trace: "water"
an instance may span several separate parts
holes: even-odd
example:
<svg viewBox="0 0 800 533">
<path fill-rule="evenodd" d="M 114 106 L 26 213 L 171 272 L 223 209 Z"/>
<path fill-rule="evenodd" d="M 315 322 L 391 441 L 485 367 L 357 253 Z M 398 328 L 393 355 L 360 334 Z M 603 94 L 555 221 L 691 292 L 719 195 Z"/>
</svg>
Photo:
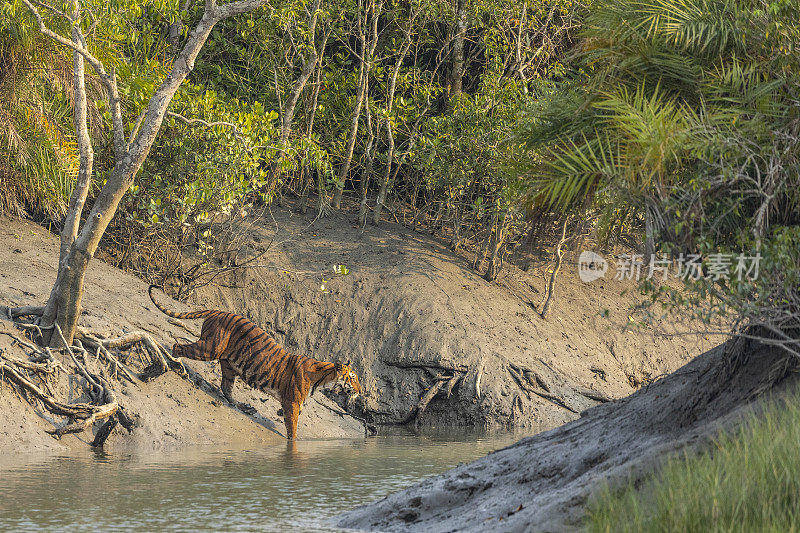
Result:
<svg viewBox="0 0 800 533">
<path fill-rule="evenodd" d="M 283 444 L 257 450 L 205 449 L 141 453 L 74 452 L 70 455 L 33 459 L 21 464 L 19 458 L 0 458 L 0 531 L 65 530 L 186 530 L 332 531 L 332 516 L 410 485 L 416 481 L 515 442 L 520 435 L 469 436 L 452 434 L 426 437 L 408 435 L 380 436 L 361 440 L 299 441 L 294 448 Z"/>
</svg>

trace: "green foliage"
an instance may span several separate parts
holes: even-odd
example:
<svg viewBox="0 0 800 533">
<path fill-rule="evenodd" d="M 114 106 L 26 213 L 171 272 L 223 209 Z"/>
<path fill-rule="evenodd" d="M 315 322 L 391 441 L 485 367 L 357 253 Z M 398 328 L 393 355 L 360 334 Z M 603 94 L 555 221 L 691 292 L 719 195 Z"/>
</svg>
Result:
<svg viewBox="0 0 800 533">
<path fill-rule="evenodd" d="M 261 161 L 271 158 L 275 152 L 274 145 L 276 112 L 267 110 L 258 102 L 250 104 L 187 84 L 174 99 L 174 107 L 182 116 L 200 119 L 209 124 L 225 122 L 211 127 L 203 125 L 187 125 L 177 118 L 170 118 L 159 138 L 157 148 L 146 163 L 141 176 L 126 198 L 128 203 L 127 216 L 132 220 L 140 220 L 143 224 L 176 222 L 182 225 L 206 224 L 216 213 L 229 215 L 236 209 L 248 211 L 253 200 L 269 201 L 274 192 L 267 182 L 267 172 Z"/>
<path fill-rule="evenodd" d="M 741 326 L 753 326 L 795 352 L 800 332 L 798 285 L 786 285 L 787 270 L 795 273 L 800 262 L 794 247 L 800 220 L 800 137 L 796 91 L 800 77 L 800 60 L 789 54 L 800 42 L 796 24 L 799 8 L 796 2 L 721 0 L 635 0 L 598 2 L 591 8 L 583 30 L 584 48 L 566 81 L 534 105 L 520 134 L 530 149 L 529 185 L 534 202 L 550 210 L 585 210 L 619 227 L 630 222 L 621 212 L 632 213 L 640 228 L 647 216 L 663 250 L 670 252 L 761 254 L 764 266 L 757 281 L 739 283 L 705 278 L 691 284 L 689 294 L 653 288 L 655 299 L 670 291 L 669 303 L 701 310 L 706 321 L 720 315 L 737 317 Z"/>
<path fill-rule="evenodd" d="M 71 113 L 71 56 L 36 33 L 14 21 L 23 14 L 17 3 L 4 3 L 0 10 L 0 117 L 0 176 L 6 192 L 5 197 L 0 203 L 0 210 L 21 211 L 24 203 L 33 212 L 57 220 L 64 215 L 78 170 L 78 160 Z"/>
<path fill-rule="evenodd" d="M 453 224 L 475 232 L 499 216 L 505 225 L 524 220 L 527 192 L 515 170 L 524 154 L 512 131 L 525 102 L 565 71 L 562 54 L 570 47 L 578 5 L 569 0 L 518 3 L 511 0 L 468 0 L 463 93 L 451 96 L 456 2 L 344 0 L 321 3 L 318 16 L 312 16 L 313 0 L 284 0 L 216 25 L 187 82 L 176 95 L 170 109 L 188 120 L 167 116 L 157 141 L 109 230 L 114 234 L 104 241 L 107 247 L 140 245 L 151 236 L 182 243 L 192 227 L 200 227 L 193 240 L 205 261 L 216 249 L 202 234 L 213 221 L 233 218 L 280 195 L 313 190 L 309 183 L 316 178 L 321 207 L 328 188 L 358 189 L 367 169 L 381 177 L 391 165 L 389 192 L 412 204 L 422 200 L 433 206 L 431 221 L 443 227 Z M 72 142 L 70 108 L 71 52 L 39 35 L 36 22 L 20 0 L 13 0 L 0 10 L 3 50 L 13 49 L 21 64 L 44 65 L 59 73 L 63 83 L 55 87 L 52 74 L 34 75 L 0 72 L 2 94 L 23 94 L 15 88 L 25 84 L 36 97 L 38 118 L 22 117 L 23 101 L 11 99 L 0 119 L 30 147 L 24 154 L 10 139 L 1 149 L 4 176 L 13 174 L 26 206 L 40 206 L 58 223 L 71 191 L 76 159 L 64 149 Z M 87 3 L 83 26 L 89 49 L 117 76 L 127 137 L 136 129 L 148 100 L 166 74 L 189 29 L 202 15 L 204 4 L 162 0 L 114 0 L 105 4 Z M 368 94 L 358 124 L 354 159 L 342 184 L 338 182 L 358 86 L 360 31 L 375 12 L 379 14 L 377 48 L 369 57 Z M 89 66 L 91 130 L 96 155 L 94 177 L 100 183 L 113 164 L 110 111 L 106 97 Z M 285 121 L 284 108 L 305 65 L 327 43 L 302 92 L 292 121 Z M 54 10 L 40 7 L 47 25 L 64 35 L 70 35 L 69 23 Z M 66 13 L 73 8 L 69 2 L 55 0 L 49 5 Z M 394 147 L 390 152 L 385 124 L 391 124 Z M 288 139 L 281 141 L 281 126 L 288 126 Z M 136 256 L 130 249 L 119 257 Z"/>
<path fill-rule="evenodd" d="M 797 531 L 800 527 L 800 457 L 796 452 L 800 434 L 800 399 L 795 393 L 784 403 L 776 403 L 757 416 L 751 415 L 742 426 L 730 434 L 723 434 L 706 450 L 696 455 L 687 453 L 673 457 L 654 476 L 635 486 L 631 484 L 619 491 L 604 490 L 589 507 L 588 529 L 593 532 L 718 531 Z"/>
</svg>

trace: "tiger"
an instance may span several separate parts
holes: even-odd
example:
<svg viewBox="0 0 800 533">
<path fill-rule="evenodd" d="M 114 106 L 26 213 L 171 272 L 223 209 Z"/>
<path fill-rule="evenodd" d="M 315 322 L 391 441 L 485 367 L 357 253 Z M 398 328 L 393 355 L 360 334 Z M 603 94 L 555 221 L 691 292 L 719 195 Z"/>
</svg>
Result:
<svg viewBox="0 0 800 533">
<path fill-rule="evenodd" d="M 152 284 L 148 290 L 148 295 L 157 308 L 166 315 L 179 319 L 204 319 L 199 340 L 193 343 L 187 344 L 174 343 L 173 357 L 183 357 L 203 361 L 219 360 L 222 374 L 221 391 L 226 400 L 236 406 L 241 405 L 233 400 L 232 390 L 237 376 L 250 386 L 272 395 L 280 401 L 288 440 L 296 440 L 298 419 L 305 399 L 321 387 L 341 380 L 357 395 L 361 394 L 361 385 L 349 362 L 345 363 L 320 361 L 303 355 L 289 353 L 270 335 L 250 320 L 237 314 L 216 310 L 209 310 L 181 313 L 170 311 L 157 302 L 153 295 L 153 288 L 160 288 Z"/>
</svg>

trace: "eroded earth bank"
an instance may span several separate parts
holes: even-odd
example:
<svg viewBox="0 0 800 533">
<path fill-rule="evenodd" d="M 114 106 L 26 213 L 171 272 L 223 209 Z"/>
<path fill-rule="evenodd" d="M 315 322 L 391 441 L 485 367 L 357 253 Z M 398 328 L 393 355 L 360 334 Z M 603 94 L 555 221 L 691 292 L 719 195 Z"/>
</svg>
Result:
<svg viewBox="0 0 800 533">
<path fill-rule="evenodd" d="M 274 211 L 276 224 L 252 226 L 250 254 L 265 253 L 253 264 L 218 277 L 213 284 L 197 290 L 184 305 L 161 295 L 164 303 L 176 310 L 219 308 L 244 314 L 272 334 L 289 349 L 325 360 L 350 360 L 360 375 L 367 402 L 344 406 L 378 427 L 404 422 L 423 426 L 445 426 L 522 428 L 530 434 L 575 420 L 586 409 L 629 394 L 680 367 L 711 346 L 711 340 L 695 337 L 657 337 L 632 326 L 631 308 L 638 300 L 632 283 L 610 279 L 584 285 L 568 265 L 558 282 L 554 306 L 546 322 L 538 316 L 549 262 L 536 263 L 527 273 L 508 265 L 495 283 L 487 283 L 468 268 L 468 259 L 451 253 L 442 242 L 397 224 L 361 230 L 335 218 L 314 222 L 285 210 Z M 234 395 L 259 411 L 251 416 L 226 404 L 219 394 L 219 364 L 183 361 L 192 372 L 188 380 L 171 371 L 146 382 L 112 376 L 119 399 L 136 424 L 131 434 L 117 429 L 108 440 L 110 446 L 177 446 L 193 444 L 281 443 L 283 428 L 276 400 L 237 383 Z M 95 259 L 87 277 L 81 326 L 109 338 L 143 330 L 164 346 L 192 338 L 200 324 L 190 322 L 188 331 L 158 312 L 147 297 L 145 282 Z M 58 239 L 32 223 L 4 218 L 0 235 L 0 306 L 42 305 L 55 276 Z M 90 442 L 89 432 L 56 440 L 44 431 L 63 423 L 34 408 L 5 381 L 0 390 L 0 449 L 55 449 Z M 363 423 L 342 413 L 342 407 L 319 394 L 308 400 L 300 419 L 299 438 L 360 437 L 366 433 Z M 0 347 L 5 355 L 22 359 L 31 352 L 12 338 L 23 334 L 6 320 L 0 322 Z M 81 398 L 80 385 L 57 374 L 51 385 L 55 396 L 75 401 Z M 149 362 L 136 347 L 120 356 L 134 373 L 144 371 Z M 435 393 L 421 414 L 415 408 L 432 387 Z M 344 263 L 351 272 L 345 276 L 334 275 L 333 266 Z M 103 362 L 88 357 L 84 363 L 98 371 Z"/>
</svg>

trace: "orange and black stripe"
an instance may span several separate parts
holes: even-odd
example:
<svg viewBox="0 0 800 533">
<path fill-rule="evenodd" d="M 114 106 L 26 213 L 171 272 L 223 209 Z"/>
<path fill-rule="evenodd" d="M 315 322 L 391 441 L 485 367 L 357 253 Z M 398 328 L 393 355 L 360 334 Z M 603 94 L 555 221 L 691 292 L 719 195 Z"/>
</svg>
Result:
<svg viewBox="0 0 800 533">
<path fill-rule="evenodd" d="M 156 286 L 150 286 L 148 292 L 151 299 L 159 310 L 171 317 L 182 319 L 204 318 L 200 338 L 192 344 L 174 344 L 173 356 L 207 361 L 220 359 L 222 374 L 221 388 L 224 396 L 233 404 L 232 392 L 236 377 L 241 377 L 249 386 L 276 394 L 281 401 L 289 439 L 295 437 L 298 417 L 304 400 L 320 386 L 338 379 L 344 380 L 356 393 L 360 393 L 360 385 L 357 377 L 347 365 L 321 361 L 301 355 L 288 353 L 274 338 L 248 319 L 240 315 L 216 310 L 209 310 L 185 313 L 171 312 L 155 301 L 152 290 Z"/>
</svg>

